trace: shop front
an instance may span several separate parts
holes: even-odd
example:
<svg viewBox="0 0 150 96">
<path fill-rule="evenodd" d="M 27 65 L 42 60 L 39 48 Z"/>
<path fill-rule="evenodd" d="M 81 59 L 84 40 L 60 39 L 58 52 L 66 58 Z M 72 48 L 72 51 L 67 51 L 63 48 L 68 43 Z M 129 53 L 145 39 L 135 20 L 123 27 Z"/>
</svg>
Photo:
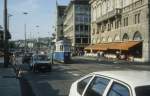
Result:
<svg viewBox="0 0 150 96">
<path fill-rule="evenodd" d="M 112 59 L 119 59 L 130 60 L 134 60 L 134 58 L 142 58 L 142 41 L 125 41 L 121 42 L 117 42 L 103 43 L 91 45 L 87 46 L 84 50 L 85 50 L 87 55 L 90 54 L 97 54 L 98 52 L 102 52 L 105 54 L 103 55 L 105 58 Z"/>
</svg>

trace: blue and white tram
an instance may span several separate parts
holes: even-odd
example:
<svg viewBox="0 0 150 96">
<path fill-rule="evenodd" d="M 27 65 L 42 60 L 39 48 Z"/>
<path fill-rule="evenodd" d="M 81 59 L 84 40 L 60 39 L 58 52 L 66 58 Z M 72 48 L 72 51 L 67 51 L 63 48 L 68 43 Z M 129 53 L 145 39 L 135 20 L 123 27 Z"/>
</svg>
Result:
<svg viewBox="0 0 150 96">
<path fill-rule="evenodd" d="M 56 44 L 56 49 L 54 53 L 54 60 L 59 62 L 66 63 L 70 63 L 71 59 L 71 51 L 70 53 L 71 46 L 69 41 L 65 40 L 59 40 L 61 41 L 57 41 Z"/>
</svg>

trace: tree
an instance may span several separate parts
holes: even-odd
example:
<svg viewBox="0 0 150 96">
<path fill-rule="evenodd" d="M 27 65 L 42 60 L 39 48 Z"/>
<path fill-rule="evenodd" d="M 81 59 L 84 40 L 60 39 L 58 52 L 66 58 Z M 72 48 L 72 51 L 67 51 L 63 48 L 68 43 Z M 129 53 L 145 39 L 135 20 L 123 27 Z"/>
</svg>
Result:
<svg viewBox="0 0 150 96">
<path fill-rule="evenodd" d="M 16 46 L 15 42 L 11 41 L 9 41 L 9 47 L 10 49 L 14 49 L 17 48 L 17 44 Z"/>
</svg>

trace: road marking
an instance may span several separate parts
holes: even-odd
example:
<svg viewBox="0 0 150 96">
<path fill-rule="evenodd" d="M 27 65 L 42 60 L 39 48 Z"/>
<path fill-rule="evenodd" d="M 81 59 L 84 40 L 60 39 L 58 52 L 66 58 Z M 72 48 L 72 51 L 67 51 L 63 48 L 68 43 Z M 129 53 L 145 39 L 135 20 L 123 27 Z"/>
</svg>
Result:
<svg viewBox="0 0 150 96">
<path fill-rule="evenodd" d="M 74 73 L 69 71 L 69 72 L 66 73 L 73 75 L 74 76 L 80 76 L 80 74 Z"/>
<path fill-rule="evenodd" d="M 72 74 L 74 72 L 68 72 L 66 73 Z"/>
<path fill-rule="evenodd" d="M 80 76 L 80 74 L 75 74 L 77 73 L 71 75 L 75 76 Z"/>
</svg>

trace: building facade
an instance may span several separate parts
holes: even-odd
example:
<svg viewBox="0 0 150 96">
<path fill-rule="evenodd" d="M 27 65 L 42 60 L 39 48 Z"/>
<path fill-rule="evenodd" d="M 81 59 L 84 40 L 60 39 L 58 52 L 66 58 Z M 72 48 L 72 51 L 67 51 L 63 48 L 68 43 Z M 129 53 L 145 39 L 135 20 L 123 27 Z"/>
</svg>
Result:
<svg viewBox="0 0 150 96">
<path fill-rule="evenodd" d="M 85 47 L 86 46 L 90 44 L 90 37 L 91 39 L 90 32 L 90 19 L 91 21 L 90 12 L 91 14 L 89 0 L 72 0 L 69 5 L 66 9 L 65 11 L 64 28 L 64 37 L 70 40 L 71 42 L 71 44 L 72 48 L 71 48 L 73 52 L 82 51 Z"/>
<path fill-rule="evenodd" d="M 58 41 L 62 39 L 63 39 L 64 35 L 63 32 L 63 28 L 64 16 L 64 12 L 66 8 L 66 6 L 61 5 L 57 5 L 57 19 L 56 32 L 56 41 Z"/>
<path fill-rule="evenodd" d="M 118 49 L 123 52 L 129 55 L 133 55 L 135 59 L 135 60 L 139 61 L 146 62 L 150 61 L 150 27 L 149 29 L 150 21 L 149 17 L 150 11 L 149 6 L 149 0 L 92 0 L 90 1 L 91 7 L 91 44 L 96 44 L 109 43 L 109 45 L 110 45 L 115 42 L 126 42 L 123 44 L 129 44 L 125 46 L 125 47 L 129 46 L 130 43 L 126 43 L 129 41 L 139 41 L 138 45 L 134 44 L 131 44 L 135 46 L 132 46 L 130 45 L 130 48 L 126 48 L 129 50 L 122 50 L 123 48 Z M 114 48 L 114 50 L 118 48 Z M 112 48 L 111 46 L 110 50 Z"/>
</svg>

